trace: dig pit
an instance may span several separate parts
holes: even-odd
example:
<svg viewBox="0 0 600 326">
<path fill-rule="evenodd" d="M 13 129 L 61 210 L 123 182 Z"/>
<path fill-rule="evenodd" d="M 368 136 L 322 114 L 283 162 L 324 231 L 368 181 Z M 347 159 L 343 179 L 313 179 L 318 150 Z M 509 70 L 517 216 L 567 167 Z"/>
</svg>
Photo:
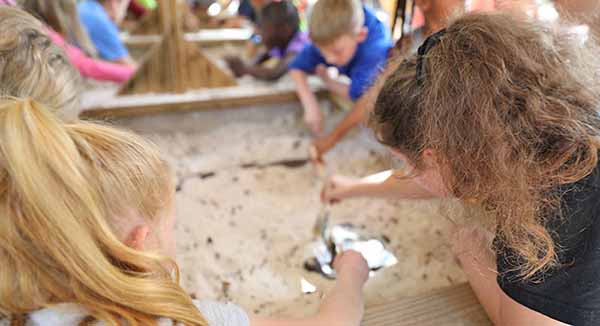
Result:
<svg viewBox="0 0 600 326">
<path fill-rule="evenodd" d="M 315 312 L 323 294 L 334 284 L 319 275 L 305 271 L 303 266 L 312 237 L 312 228 L 320 207 L 319 199 L 320 183 L 311 165 L 306 160 L 311 138 L 302 125 L 299 104 L 276 105 L 160 114 L 117 120 L 115 124 L 129 128 L 149 138 L 157 144 L 177 175 L 177 223 L 178 261 L 181 268 L 183 285 L 193 297 L 232 301 L 259 315 L 302 316 Z M 449 223 L 440 215 L 438 201 L 392 201 L 368 199 L 356 199 L 342 202 L 331 209 L 332 223 L 351 223 L 389 240 L 388 246 L 399 260 L 398 264 L 380 271 L 367 282 L 365 290 L 367 304 L 382 302 L 394 298 L 413 295 L 465 281 L 465 277 L 455 262 L 447 242 Z M 381 150 L 364 131 L 350 136 L 326 157 L 331 170 L 344 175 L 363 176 L 390 168 Z M 303 294 L 300 283 L 303 278 L 317 287 L 317 293 Z M 343 113 L 330 114 L 328 120 L 331 125 L 340 119 Z"/>
</svg>

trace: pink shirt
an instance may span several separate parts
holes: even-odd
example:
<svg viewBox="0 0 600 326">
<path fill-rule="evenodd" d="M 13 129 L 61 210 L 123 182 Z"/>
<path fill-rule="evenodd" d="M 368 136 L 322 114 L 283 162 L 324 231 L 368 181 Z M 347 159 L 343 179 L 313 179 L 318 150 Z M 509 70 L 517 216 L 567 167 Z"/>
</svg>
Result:
<svg viewBox="0 0 600 326">
<path fill-rule="evenodd" d="M 64 49 L 72 65 L 78 69 L 82 76 L 89 78 L 98 80 L 111 81 L 119 83 L 124 82 L 131 78 L 135 72 L 135 67 L 131 66 L 116 64 L 100 60 L 94 59 L 88 56 L 80 49 L 67 43 L 61 35 L 48 27 L 46 31 L 53 42 Z M 6 0 L 0 0 L 1 1 L 8 1 Z"/>
<path fill-rule="evenodd" d="M 3 5 L 16 6 L 16 4 L 15 0 L 0 0 L 0 5 Z"/>
</svg>

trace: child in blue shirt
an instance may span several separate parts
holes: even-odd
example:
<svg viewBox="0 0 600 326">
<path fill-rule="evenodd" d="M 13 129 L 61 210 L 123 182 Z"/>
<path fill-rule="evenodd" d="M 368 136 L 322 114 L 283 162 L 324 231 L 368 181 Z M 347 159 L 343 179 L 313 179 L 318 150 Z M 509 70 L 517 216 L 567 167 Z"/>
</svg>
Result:
<svg viewBox="0 0 600 326">
<path fill-rule="evenodd" d="M 309 128 L 317 135 L 322 135 L 322 114 L 315 96 L 308 86 L 307 79 L 308 74 L 316 74 L 321 77 L 330 91 L 336 94 L 349 98 L 357 105 L 361 105 L 362 96 L 385 63 L 392 44 L 390 34 L 387 26 L 377 18 L 373 12 L 358 0 L 319 0 L 314 6 L 309 23 L 309 35 L 313 44 L 308 44 L 289 65 L 292 77 L 297 84 L 297 91 L 304 108 L 304 119 Z M 341 74 L 348 76 L 351 80 L 350 86 L 328 77 L 327 66 L 335 66 Z"/>
<path fill-rule="evenodd" d="M 130 56 L 128 51 L 119 37 L 119 31 L 117 26 L 123 19 L 130 1 L 131 0 L 87 0 L 82 2 L 78 6 L 78 10 L 82 24 L 84 25 L 101 58 L 105 60 L 117 63 L 129 65 L 136 65 Z"/>
</svg>

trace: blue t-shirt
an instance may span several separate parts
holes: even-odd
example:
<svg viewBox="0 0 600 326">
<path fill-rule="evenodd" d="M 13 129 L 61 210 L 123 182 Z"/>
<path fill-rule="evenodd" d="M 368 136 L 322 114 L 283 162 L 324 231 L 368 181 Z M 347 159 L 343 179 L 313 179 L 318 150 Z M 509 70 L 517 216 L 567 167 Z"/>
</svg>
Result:
<svg viewBox="0 0 600 326">
<path fill-rule="evenodd" d="M 128 51 L 119 37 L 119 31 L 116 25 L 110 18 L 103 7 L 97 2 L 93 0 L 88 0 L 78 4 L 78 10 L 81 21 L 88 33 L 101 58 L 110 61 L 115 61 L 123 58 L 129 55 Z"/>
<path fill-rule="evenodd" d="M 336 66 L 341 74 L 347 75 L 351 79 L 351 83 L 349 93 L 350 98 L 354 101 L 361 97 L 371 84 L 380 71 L 386 60 L 392 44 L 389 30 L 385 23 L 381 22 L 369 8 L 363 6 L 365 18 L 364 26 L 368 29 L 367 37 L 363 42 L 359 44 L 353 57 L 347 65 L 340 67 Z M 289 69 L 298 69 L 310 74 L 314 73 L 315 68 L 320 64 L 324 64 L 328 66 L 334 66 L 327 62 L 317 47 L 313 44 L 308 44 L 296 57 L 289 65 Z"/>
</svg>

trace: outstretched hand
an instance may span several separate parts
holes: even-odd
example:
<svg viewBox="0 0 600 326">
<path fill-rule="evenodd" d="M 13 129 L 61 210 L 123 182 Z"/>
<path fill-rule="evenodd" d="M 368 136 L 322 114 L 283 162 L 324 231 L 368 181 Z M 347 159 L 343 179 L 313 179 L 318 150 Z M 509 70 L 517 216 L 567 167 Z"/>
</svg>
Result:
<svg viewBox="0 0 600 326">
<path fill-rule="evenodd" d="M 351 178 L 339 175 L 332 175 L 326 182 L 321 192 L 321 198 L 322 202 L 330 204 L 335 204 L 346 198 L 351 197 L 352 193 L 360 182 L 360 179 Z"/>
</svg>

